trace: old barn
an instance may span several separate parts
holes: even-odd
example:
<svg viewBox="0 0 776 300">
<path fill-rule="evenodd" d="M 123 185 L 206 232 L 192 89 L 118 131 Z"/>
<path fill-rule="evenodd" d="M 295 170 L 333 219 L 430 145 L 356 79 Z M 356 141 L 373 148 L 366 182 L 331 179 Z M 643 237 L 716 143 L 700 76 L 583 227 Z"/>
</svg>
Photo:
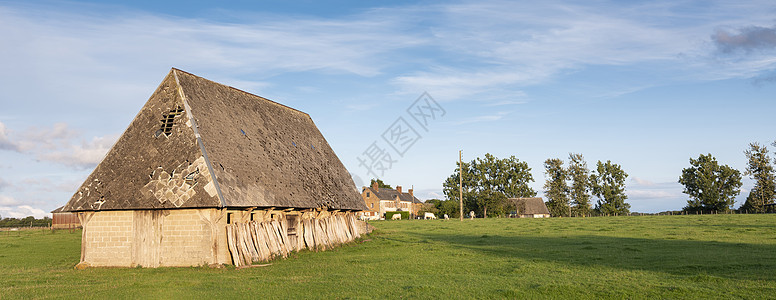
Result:
<svg viewBox="0 0 776 300">
<path fill-rule="evenodd" d="M 515 216 L 521 218 L 550 218 L 550 213 L 547 207 L 541 197 L 533 197 L 531 198 L 511 198 L 509 199 L 515 207 Z"/>
<path fill-rule="evenodd" d="M 209 264 L 227 264 L 244 265 L 267 260 L 305 248 L 322 249 L 353 240 L 364 232 L 353 214 L 366 208 L 349 174 L 308 114 L 261 97 L 178 70 L 172 69 L 115 144 L 62 210 L 77 213 L 83 227 L 81 266 L 187 266 Z"/>
</svg>

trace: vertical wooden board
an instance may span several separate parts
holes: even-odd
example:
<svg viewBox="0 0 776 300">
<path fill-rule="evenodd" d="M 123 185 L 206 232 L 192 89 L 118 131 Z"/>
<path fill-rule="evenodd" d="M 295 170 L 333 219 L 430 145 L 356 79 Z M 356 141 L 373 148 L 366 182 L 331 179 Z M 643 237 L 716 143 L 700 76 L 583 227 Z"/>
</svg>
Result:
<svg viewBox="0 0 776 300">
<path fill-rule="evenodd" d="M 240 223 L 236 223 L 238 224 L 234 224 L 236 236 L 237 244 L 238 251 L 241 262 L 245 265 L 251 265 L 250 253 L 247 246 L 244 235 L 241 231 Z"/>
<path fill-rule="evenodd" d="M 131 255 L 131 265 L 146 267 L 157 267 L 160 265 L 162 233 L 162 224 L 165 212 L 158 210 L 153 211 L 149 210 L 135 210 L 133 213 L 133 220 L 131 232 L 133 237 Z"/>
<path fill-rule="evenodd" d="M 262 261 L 266 261 L 270 259 L 270 254 L 265 241 L 264 240 L 258 230 L 258 222 L 254 221 L 250 223 L 251 232 L 254 238 L 257 249 L 259 253 L 260 259 Z"/>
<path fill-rule="evenodd" d="M 336 231 L 336 225 L 334 221 L 334 217 L 333 216 L 329 216 L 325 218 L 325 219 L 327 234 L 329 237 L 332 245 L 336 245 L 341 243 Z"/>
<path fill-rule="evenodd" d="M 326 250 L 329 246 L 329 242 L 325 233 L 324 226 L 322 221 L 316 218 L 317 219 L 313 219 L 315 226 L 315 238 L 317 247 L 322 250 Z"/>
<path fill-rule="evenodd" d="M 260 222 L 259 226 L 261 234 L 262 234 L 265 241 L 270 254 L 270 259 L 274 258 L 277 255 L 276 244 L 274 241 L 273 236 L 270 235 L 268 230 L 267 229 L 267 222 Z"/>
<path fill-rule="evenodd" d="M 245 242 L 244 242 L 248 251 L 247 251 L 249 255 L 251 262 L 259 261 L 258 252 L 253 241 L 252 235 L 250 234 L 250 230 L 247 223 L 240 223 L 239 225 L 241 237 Z"/>
<path fill-rule="evenodd" d="M 289 252 L 290 252 L 288 243 L 288 239 L 287 235 L 279 221 L 273 221 L 272 223 L 279 240 L 280 241 L 281 249 L 283 256 L 286 257 Z"/>
<path fill-rule="evenodd" d="M 315 250 L 315 245 L 313 236 L 312 231 L 310 219 L 304 219 L 301 226 L 302 230 L 302 236 L 305 244 L 307 248 L 311 250 Z"/>
<path fill-rule="evenodd" d="M 357 237 L 357 232 L 356 232 L 352 222 L 352 213 L 347 213 L 344 217 L 345 222 L 347 227 L 347 229 L 351 237 L 351 239 L 355 240 Z"/>
<path fill-rule="evenodd" d="M 353 233 L 356 238 L 360 238 L 361 234 L 360 228 L 357 223 L 355 216 L 352 213 L 350 216 L 350 225 L 351 223 Z"/>
<path fill-rule="evenodd" d="M 169 212 L 164 210 L 155 210 L 151 212 L 151 220 L 153 228 L 152 235 L 152 241 L 149 258 L 151 267 L 159 267 L 161 264 L 162 242 L 163 238 L 163 224 L 165 216 L 169 214 Z"/>
<path fill-rule="evenodd" d="M 87 227 L 92 217 L 94 216 L 95 212 L 79 212 L 78 217 L 82 227 L 82 234 L 81 251 L 80 262 L 85 262 L 86 258 L 87 249 L 91 246 L 88 242 L 87 233 L 88 235 L 88 229 Z"/>
<path fill-rule="evenodd" d="M 268 247 L 273 256 L 278 255 L 280 251 L 279 250 L 279 244 L 278 246 L 277 241 L 275 238 L 275 234 L 272 233 L 272 231 L 271 226 L 269 222 L 263 222 L 261 223 L 264 234 L 266 235 Z"/>
<path fill-rule="evenodd" d="M 232 224 L 227 224 L 226 228 L 227 238 L 227 242 L 228 248 L 231 254 L 233 264 L 237 267 L 241 266 L 240 262 L 239 255 L 235 246 L 235 242 L 233 233 L 233 229 L 231 225 Z"/>
<path fill-rule="evenodd" d="M 299 251 L 303 249 L 304 247 L 304 239 L 303 235 L 304 233 L 302 217 L 301 215 L 295 219 L 296 223 L 295 229 L 296 228 L 297 229 L 296 242 L 295 251 Z"/>
<path fill-rule="evenodd" d="M 143 210 L 137 210 L 133 212 L 133 220 L 132 231 L 133 235 L 131 264 L 134 266 L 147 266 L 146 253 L 147 250 L 151 241 L 149 234 L 150 212 Z"/>
<path fill-rule="evenodd" d="M 269 223 L 270 233 L 274 234 L 274 238 L 277 243 L 279 254 L 284 257 L 286 257 L 285 245 L 283 243 L 282 237 L 280 236 L 277 222 L 274 220 Z"/>
</svg>

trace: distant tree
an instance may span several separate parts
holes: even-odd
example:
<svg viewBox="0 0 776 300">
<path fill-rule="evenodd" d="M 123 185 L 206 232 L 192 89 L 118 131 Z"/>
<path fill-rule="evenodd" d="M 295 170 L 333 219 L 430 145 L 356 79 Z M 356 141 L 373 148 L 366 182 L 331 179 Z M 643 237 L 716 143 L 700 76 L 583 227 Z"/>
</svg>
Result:
<svg viewBox="0 0 776 300">
<path fill-rule="evenodd" d="M 437 207 L 436 202 L 437 202 L 441 201 L 437 199 L 431 199 L 431 200 L 427 200 L 423 203 L 422 204 L 417 214 L 422 217 L 425 213 L 432 213 L 436 215 L 440 214 L 439 213 L 439 209 Z M 430 201 L 432 200 L 436 200 L 437 201 Z"/>
<path fill-rule="evenodd" d="M 569 163 L 567 175 L 571 182 L 569 193 L 569 197 L 573 204 L 573 215 L 580 216 L 585 216 L 589 214 L 591 209 L 590 199 L 591 197 L 590 191 L 591 193 L 590 171 L 582 154 L 569 153 Z"/>
<path fill-rule="evenodd" d="M 563 166 L 563 160 L 556 158 L 551 159 L 547 159 L 544 163 L 546 181 L 544 185 L 545 193 L 547 200 L 546 204 L 552 216 L 569 216 L 569 200 L 568 193 L 569 189 L 566 183 L 566 170 Z"/>
<path fill-rule="evenodd" d="M 682 170 L 682 174 L 679 179 L 679 183 L 685 186 L 684 191 L 690 198 L 687 205 L 683 210 L 689 212 L 723 212 L 731 209 L 735 201 L 735 197 L 740 193 L 741 181 L 741 172 L 726 165 L 719 165 L 717 161 L 711 154 L 701 155 L 696 159 L 690 159 L 691 166 Z"/>
<path fill-rule="evenodd" d="M 459 202 L 458 200 L 446 200 L 441 202 L 439 207 L 438 207 L 440 215 L 441 216 L 445 215 L 446 213 L 449 217 L 453 218 L 458 216 L 460 212 L 459 207 L 460 207 Z"/>
<path fill-rule="evenodd" d="M 474 210 L 476 206 L 475 201 L 475 195 L 474 188 L 475 182 L 470 163 L 464 162 L 462 170 L 463 176 L 463 197 L 464 211 Z M 443 182 L 443 192 L 446 197 L 447 201 L 452 201 L 459 202 L 459 165 L 456 161 L 456 166 L 453 173 Z M 461 211 L 456 211 L 452 216 L 458 217 L 460 212 Z"/>
<path fill-rule="evenodd" d="M 391 186 L 386 184 L 380 179 L 371 179 L 370 184 L 370 186 L 374 185 L 375 182 L 379 183 L 378 184 L 378 188 L 385 188 L 392 189 L 392 187 Z"/>
<path fill-rule="evenodd" d="M 505 200 L 512 197 L 533 197 L 537 193 L 527 184 L 533 181 L 528 165 L 514 157 L 499 159 L 489 153 L 483 158 L 477 158 L 469 163 L 463 163 L 463 181 L 464 207 L 468 210 L 473 210 L 480 213 L 483 217 L 487 217 L 489 208 L 496 208 L 495 214 L 504 214 L 507 206 Z M 458 199 L 459 185 L 458 167 L 455 171 L 443 184 L 443 191 L 449 200 Z"/>
<path fill-rule="evenodd" d="M 444 200 L 436 199 L 427 199 L 429 200 L 425 200 L 424 203 L 433 205 L 434 207 L 438 209 L 440 207 L 441 203 Z"/>
<path fill-rule="evenodd" d="M 744 204 L 738 209 L 748 212 L 762 213 L 765 212 L 765 204 L 769 204 L 774 203 L 774 199 L 776 195 L 776 175 L 766 146 L 762 146 L 757 143 L 750 143 L 749 148 L 744 152 L 748 162 L 744 175 L 748 176 L 755 181 L 754 186 L 751 190 Z"/>
<path fill-rule="evenodd" d="M 604 215 L 627 215 L 631 206 L 625 202 L 627 196 L 625 193 L 625 180 L 629 174 L 623 171 L 620 165 L 612 163 L 608 160 L 605 164 L 598 160 L 596 171 L 590 175 L 592 192 L 598 199 L 596 209 L 600 213 Z"/>
</svg>

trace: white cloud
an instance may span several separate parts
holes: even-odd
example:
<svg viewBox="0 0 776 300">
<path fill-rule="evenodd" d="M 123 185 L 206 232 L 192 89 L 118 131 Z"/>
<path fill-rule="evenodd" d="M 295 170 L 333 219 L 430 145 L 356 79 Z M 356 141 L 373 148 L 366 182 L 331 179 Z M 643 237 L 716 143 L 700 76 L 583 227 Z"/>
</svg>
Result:
<svg viewBox="0 0 776 300">
<path fill-rule="evenodd" d="M 50 218 L 51 214 L 40 209 L 32 207 L 28 205 L 22 205 L 13 207 L 9 206 L 0 206 L 0 214 L 4 218 L 24 218 L 30 216 L 32 216 L 39 219 L 48 216 Z"/>
<path fill-rule="evenodd" d="M 673 190 L 638 190 L 634 189 L 626 191 L 629 198 L 647 198 L 651 199 L 656 198 L 673 198 L 680 197 L 682 193 L 677 193 Z"/>
<path fill-rule="evenodd" d="M 0 196 L 0 205 L 6 206 L 9 205 L 15 205 L 19 204 L 19 202 L 13 198 L 7 196 L 1 195 Z"/>
<path fill-rule="evenodd" d="M 54 150 L 60 148 L 63 144 L 67 144 L 70 140 L 79 136 L 79 132 L 68 127 L 68 124 L 60 122 L 55 124 L 50 128 L 29 128 L 22 133 L 20 137 L 18 137 L 19 150 L 24 152 L 33 151 Z"/>
<path fill-rule="evenodd" d="M 4 123 L 0 122 L 0 150 L 5 150 L 18 151 L 19 149 L 18 145 L 14 143 L 12 143 L 8 136 L 8 130 L 6 127 Z"/>
<path fill-rule="evenodd" d="M 633 176 L 635 177 L 631 177 L 631 180 L 638 185 L 649 186 L 654 186 L 655 184 L 655 183 L 649 180 L 637 177 Z"/>
<path fill-rule="evenodd" d="M 81 139 L 80 143 L 72 144 L 67 144 L 63 147 L 49 152 L 40 153 L 37 157 L 42 160 L 50 161 L 77 168 L 87 169 L 96 166 L 110 149 L 117 139 L 118 135 L 108 135 L 101 137 L 95 137 L 90 141 Z"/>
<path fill-rule="evenodd" d="M 80 131 L 73 129 L 66 123 L 57 123 L 48 128 L 40 128 L 36 127 L 30 128 L 15 136 L 18 151 L 31 154 L 38 160 L 55 162 L 68 166 L 76 168 L 91 168 L 98 164 L 119 136 L 116 134 L 110 134 L 98 137 L 94 137 L 90 140 L 85 139 Z"/>
</svg>

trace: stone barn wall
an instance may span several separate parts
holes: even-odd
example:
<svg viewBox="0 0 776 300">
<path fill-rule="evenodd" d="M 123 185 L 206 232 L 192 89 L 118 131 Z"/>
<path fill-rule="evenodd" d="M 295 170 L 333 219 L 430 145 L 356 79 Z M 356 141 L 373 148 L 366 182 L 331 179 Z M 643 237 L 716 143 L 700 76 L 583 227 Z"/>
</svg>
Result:
<svg viewBox="0 0 776 300">
<path fill-rule="evenodd" d="M 83 227 L 81 263 L 87 266 L 148 267 L 171 266 L 194 266 L 217 263 L 231 263 L 227 248 L 218 245 L 226 245 L 224 210 L 214 209 L 181 209 L 177 210 L 149 210 L 82 212 L 78 214 L 82 221 Z"/>
</svg>

